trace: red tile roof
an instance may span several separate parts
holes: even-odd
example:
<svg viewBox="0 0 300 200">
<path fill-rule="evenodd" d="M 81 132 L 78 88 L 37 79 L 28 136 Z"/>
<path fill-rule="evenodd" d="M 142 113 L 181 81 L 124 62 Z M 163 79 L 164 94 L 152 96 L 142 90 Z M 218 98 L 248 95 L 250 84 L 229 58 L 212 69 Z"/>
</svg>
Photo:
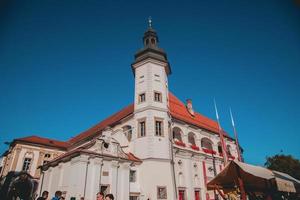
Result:
<svg viewBox="0 0 300 200">
<path fill-rule="evenodd" d="M 70 143 L 61 141 L 45 138 L 37 136 L 28 136 L 30 137 L 18 138 L 13 141 L 13 143 L 18 141 L 19 142 L 32 143 L 46 146 L 58 148 L 64 150 L 70 145 L 68 144 Z"/>
<path fill-rule="evenodd" d="M 68 142 L 72 144 L 76 144 L 78 142 L 82 140 L 90 137 L 93 136 L 98 133 L 104 129 L 108 126 L 112 126 L 114 124 L 118 123 L 119 121 L 132 114 L 134 110 L 134 105 L 132 104 L 124 108 L 120 111 L 107 118 L 91 128 L 83 132 L 69 140 Z"/>
<path fill-rule="evenodd" d="M 217 133 L 219 132 L 218 124 L 217 122 L 202 115 L 196 112 L 195 111 L 194 116 L 191 115 L 186 108 L 186 105 L 182 102 L 174 95 L 171 93 L 169 93 L 169 103 L 171 116 L 176 119 L 198 127 L 203 128 L 212 132 Z"/>
<path fill-rule="evenodd" d="M 142 162 L 140 159 L 130 152 L 126 154 L 129 160 L 136 162 Z"/>
<path fill-rule="evenodd" d="M 72 138 L 66 142 L 59 141 L 40 137 L 36 136 L 32 136 L 23 138 L 15 139 L 15 141 L 22 141 L 55 147 L 65 149 L 72 145 L 74 145 L 81 141 L 85 139 L 91 138 L 97 134 L 98 134 L 108 126 L 112 126 L 130 115 L 134 113 L 134 106 L 135 105 L 131 104 L 118 112 L 109 117 L 87 130 Z M 194 117 L 188 112 L 184 103 L 179 100 L 176 96 L 169 92 L 169 103 L 171 116 L 176 119 L 198 127 L 206 129 L 215 133 L 218 133 L 218 126 L 217 122 L 204 116 L 200 114 L 195 112 Z"/>
</svg>

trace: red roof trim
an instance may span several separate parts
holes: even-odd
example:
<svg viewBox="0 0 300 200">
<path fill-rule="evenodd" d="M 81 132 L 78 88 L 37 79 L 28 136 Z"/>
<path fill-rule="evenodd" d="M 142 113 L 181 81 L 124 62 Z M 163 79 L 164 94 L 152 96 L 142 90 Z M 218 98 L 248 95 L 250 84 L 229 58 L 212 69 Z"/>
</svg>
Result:
<svg viewBox="0 0 300 200">
<path fill-rule="evenodd" d="M 179 100 L 176 96 L 171 93 L 169 93 L 169 97 L 170 111 L 172 117 L 178 120 L 198 127 L 203 128 L 212 132 L 219 134 L 219 130 L 218 123 L 215 121 L 202 115 L 199 113 L 195 112 L 193 117 L 190 113 L 189 113 L 184 103 Z M 224 135 L 228 137 L 226 133 Z"/>
<path fill-rule="evenodd" d="M 45 138 L 37 136 L 27 136 L 29 137 L 19 138 L 16 139 L 12 142 L 23 142 L 37 144 L 50 147 L 58 148 L 64 150 L 69 146 L 69 143 L 67 142 L 60 141 L 47 138 Z"/>
</svg>

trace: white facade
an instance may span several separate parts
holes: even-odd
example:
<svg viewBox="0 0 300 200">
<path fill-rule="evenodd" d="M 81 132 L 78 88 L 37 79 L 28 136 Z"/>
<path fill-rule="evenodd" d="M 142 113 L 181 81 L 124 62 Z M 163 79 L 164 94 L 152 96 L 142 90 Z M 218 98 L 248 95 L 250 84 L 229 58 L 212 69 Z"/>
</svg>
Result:
<svg viewBox="0 0 300 200">
<path fill-rule="evenodd" d="M 40 175 L 40 169 L 38 169 L 39 166 L 55 158 L 65 152 L 62 150 L 60 150 L 56 148 L 46 147 L 48 146 L 43 146 L 31 143 L 27 143 L 22 141 L 17 141 L 10 149 L 7 154 L 2 158 L 3 160 L 3 167 L 1 173 L 2 176 L 4 176 L 10 171 L 23 171 L 25 167 L 27 169 L 26 170 L 30 175 L 36 179 L 39 179 Z M 29 159 L 26 161 L 24 160 Z M 27 162 L 26 164 L 24 163 Z"/>
<path fill-rule="evenodd" d="M 145 200 L 164 199 L 197 200 L 212 199 L 214 194 L 206 191 L 206 183 L 223 169 L 223 161 L 222 150 L 219 144 L 220 140 L 218 132 L 202 127 L 201 122 L 197 125 L 173 118 L 170 109 L 170 96 L 168 88 L 168 76 L 171 71 L 165 52 L 158 47 L 158 39 L 155 31 L 150 27 L 146 32 L 144 38 L 144 48 L 135 54 L 135 61 L 132 66 L 135 79 L 134 98 L 134 108 L 123 118 L 97 130 L 93 136 L 84 139 L 71 145 L 63 155 L 43 166 L 43 173 L 40 181 L 39 192 L 46 190 L 52 195 L 57 190 L 62 190 L 67 200 L 73 197 L 79 200 L 82 196 L 86 200 L 93 200 L 98 191 L 103 190 L 108 193 L 112 193 L 118 200 L 133 199 Z M 226 144 L 230 146 L 231 159 L 238 158 L 237 149 L 234 141 L 226 136 Z M 187 118 L 195 119 L 191 104 L 180 108 L 189 113 Z M 19 155 L 23 158 L 27 151 L 22 150 Z M 38 153 L 33 150 L 32 157 L 39 157 Z M 17 163 L 17 170 L 21 167 L 22 163 Z M 31 167 L 36 168 L 37 164 L 33 163 Z M 182 104 L 180 101 L 172 104 Z"/>
</svg>

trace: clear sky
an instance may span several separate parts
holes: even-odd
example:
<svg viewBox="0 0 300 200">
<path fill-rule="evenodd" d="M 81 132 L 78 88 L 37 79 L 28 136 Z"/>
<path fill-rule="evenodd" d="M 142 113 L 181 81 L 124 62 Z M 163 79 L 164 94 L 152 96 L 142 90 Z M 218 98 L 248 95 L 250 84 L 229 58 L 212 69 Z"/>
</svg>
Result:
<svg viewBox="0 0 300 200">
<path fill-rule="evenodd" d="M 62 140 L 66 140 L 97 123 L 113 113 L 133 102 L 134 80 L 130 65 L 133 61 L 133 55 L 142 45 L 142 36 L 147 27 L 146 23 L 148 16 L 152 16 L 154 28 L 158 31 L 161 46 L 167 52 L 173 73 L 169 78 L 170 90 L 183 101 L 188 98 L 192 99 L 195 110 L 215 120 L 213 98 L 217 101 L 222 126 L 233 136 L 228 107 L 232 107 L 241 144 L 245 151 L 244 155 L 247 162 L 257 164 L 263 164 L 266 156 L 282 152 L 300 158 L 300 93 L 300 5 L 291 0 L 256 0 L 180 1 L 105 1 L 78 0 L 66 1 L 41 0 L 31 1 L 15 1 L 3 0 L 0 5 L 0 152 L 4 152 L 7 147 L 3 142 L 30 135 L 37 135 Z"/>
</svg>

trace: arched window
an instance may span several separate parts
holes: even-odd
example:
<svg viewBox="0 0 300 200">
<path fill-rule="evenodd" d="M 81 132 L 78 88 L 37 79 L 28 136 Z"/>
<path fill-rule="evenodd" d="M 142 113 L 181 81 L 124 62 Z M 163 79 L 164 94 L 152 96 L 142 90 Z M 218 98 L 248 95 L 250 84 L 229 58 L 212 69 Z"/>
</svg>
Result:
<svg viewBox="0 0 300 200">
<path fill-rule="evenodd" d="M 173 130 L 173 139 L 176 140 L 183 142 L 182 141 L 182 132 L 180 128 L 176 127 L 174 127 Z"/>
<path fill-rule="evenodd" d="M 192 145 L 196 145 L 195 140 L 195 134 L 191 132 L 188 134 L 188 142 Z"/>
<path fill-rule="evenodd" d="M 132 127 L 128 125 L 127 125 L 123 127 L 123 132 L 129 142 L 131 141 L 132 137 Z"/>
<path fill-rule="evenodd" d="M 201 141 L 201 147 L 205 149 L 213 150 L 213 148 L 212 144 L 213 144 L 211 140 L 207 138 L 202 138 Z"/>
<path fill-rule="evenodd" d="M 151 40 L 152 45 L 156 44 L 155 43 L 155 39 L 153 37 Z"/>
<path fill-rule="evenodd" d="M 231 152 L 231 146 L 229 145 L 226 146 L 227 153 L 230 157 L 232 155 Z"/>
<path fill-rule="evenodd" d="M 221 154 L 223 153 L 222 146 L 220 142 L 218 144 L 218 153 Z"/>
</svg>

